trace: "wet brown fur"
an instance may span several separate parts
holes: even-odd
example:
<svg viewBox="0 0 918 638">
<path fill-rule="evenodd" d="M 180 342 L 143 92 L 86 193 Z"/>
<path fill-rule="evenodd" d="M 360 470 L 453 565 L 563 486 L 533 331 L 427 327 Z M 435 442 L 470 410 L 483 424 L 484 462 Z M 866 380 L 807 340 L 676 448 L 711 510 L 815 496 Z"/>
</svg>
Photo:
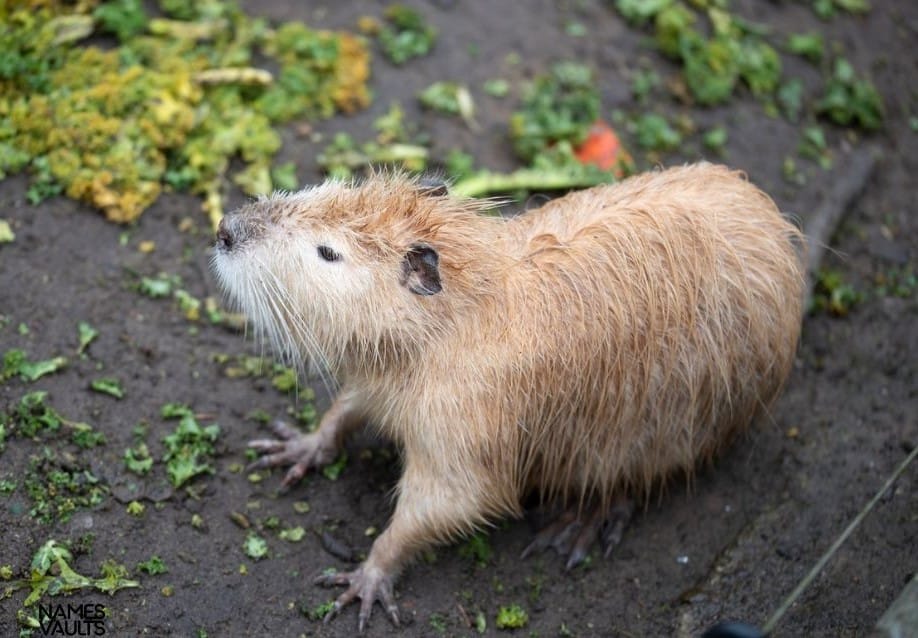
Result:
<svg viewBox="0 0 918 638">
<path fill-rule="evenodd" d="M 261 200 L 243 212 L 259 230 L 245 259 L 247 271 L 221 275 L 230 290 L 281 349 L 323 359 L 349 396 L 349 405 L 399 444 L 406 463 L 396 513 L 389 531 L 391 560 L 379 562 L 394 570 L 413 549 L 467 531 L 493 517 L 520 514 L 520 499 L 531 490 L 564 502 L 608 502 L 622 491 L 641 496 L 672 473 L 688 472 L 720 450 L 773 402 L 789 374 L 799 334 L 804 279 L 798 230 L 783 218 L 770 198 L 737 173 L 719 166 L 700 164 L 640 175 L 616 184 L 573 193 L 510 220 L 480 214 L 485 203 L 428 195 L 409 177 L 379 174 L 358 185 L 330 184 L 298 194 Z M 443 290 L 432 296 L 414 295 L 397 281 L 404 253 L 420 241 L 439 253 Z M 303 255 L 325 241 L 344 253 L 343 263 L 315 265 Z"/>
</svg>

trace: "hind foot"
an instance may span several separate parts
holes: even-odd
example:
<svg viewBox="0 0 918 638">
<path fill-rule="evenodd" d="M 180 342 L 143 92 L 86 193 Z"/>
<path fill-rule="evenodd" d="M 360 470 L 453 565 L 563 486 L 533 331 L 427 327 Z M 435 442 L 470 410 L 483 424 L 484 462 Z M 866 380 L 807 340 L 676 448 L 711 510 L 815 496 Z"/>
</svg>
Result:
<svg viewBox="0 0 918 638">
<path fill-rule="evenodd" d="M 567 510 L 562 515 L 536 534 L 535 538 L 523 551 L 521 557 L 525 558 L 530 555 L 551 548 L 561 555 L 567 557 L 565 569 L 569 570 L 583 562 L 594 542 L 598 539 L 605 558 L 611 554 L 612 549 L 620 543 L 625 528 L 630 521 L 634 510 L 634 505 L 630 498 L 621 497 L 613 501 L 612 507 L 607 510 L 598 507 L 586 512 L 580 512 L 576 509 Z"/>
</svg>

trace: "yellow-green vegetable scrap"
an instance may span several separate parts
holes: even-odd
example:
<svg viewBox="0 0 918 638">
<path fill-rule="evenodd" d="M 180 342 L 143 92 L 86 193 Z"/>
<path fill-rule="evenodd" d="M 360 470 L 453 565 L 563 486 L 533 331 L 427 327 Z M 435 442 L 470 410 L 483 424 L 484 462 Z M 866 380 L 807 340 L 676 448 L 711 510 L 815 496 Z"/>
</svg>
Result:
<svg viewBox="0 0 918 638">
<path fill-rule="evenodd" d="M 32 202 L 60 192 L 100 209 L 113 222 L 132 222 L 167 188 L 201 194 L 213 221 L 220 219 L 220 192 L 233 158 L 240 158 L 245 166 L 233 178 L 249 195 L 272 191 L 271 162 L 282 143 L 274 125 L 297 118 L 325 118 L 339 111 L 348 112 L 368 106 L 369 56 L 363 39 L 348 33 L 315 30 L 297 21 L 272 28 L 264 21 L 247 15 L 230 2 L 211 0 L 189 3 L 161 0 L 158 7 L 166 17 L 149 17 L 139 0 L 63 2 L 13 0 L 0 7 L 0 178 L 28 169 L 33 179 L 27 196 Z M 106 49 L 82 42 L 88 35 L 114 33 L 120 44 Z M 270 70 L 252 67 L 256 52 L 267 58 Z"/>
</svg>

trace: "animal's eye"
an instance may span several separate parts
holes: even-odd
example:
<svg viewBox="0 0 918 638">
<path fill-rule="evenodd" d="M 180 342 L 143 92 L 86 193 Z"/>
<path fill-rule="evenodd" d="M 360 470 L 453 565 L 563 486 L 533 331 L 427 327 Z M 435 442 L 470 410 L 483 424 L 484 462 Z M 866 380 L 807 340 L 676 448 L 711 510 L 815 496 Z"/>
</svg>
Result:
<svg viewBox="0 0 918 638">
<path fill-rule="evenodd" d="M 318 245 L 317 250 L 319 255 L 324 261 L 332 262 L 341 260 L 342 256 L 330 247 L 323 245 Z"/>
</svg>

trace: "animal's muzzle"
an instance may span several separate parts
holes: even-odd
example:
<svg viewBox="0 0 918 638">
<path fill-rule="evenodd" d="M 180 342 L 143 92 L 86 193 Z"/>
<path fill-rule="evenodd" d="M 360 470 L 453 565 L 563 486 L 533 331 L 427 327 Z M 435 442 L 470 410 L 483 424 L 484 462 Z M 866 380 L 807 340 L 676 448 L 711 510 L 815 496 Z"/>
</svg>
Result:
<svg viewBox="0 0 918 638">
<path fill-rule="evenodd" d="M 218 251 L 228 253 L 238 250 L 240 246 L 254 239 L 261 234 L 264 225 L 252 215 L 241 213 L 229 213 L 222 218 L 217 229 L 215 246 Z"/>
</svg>

